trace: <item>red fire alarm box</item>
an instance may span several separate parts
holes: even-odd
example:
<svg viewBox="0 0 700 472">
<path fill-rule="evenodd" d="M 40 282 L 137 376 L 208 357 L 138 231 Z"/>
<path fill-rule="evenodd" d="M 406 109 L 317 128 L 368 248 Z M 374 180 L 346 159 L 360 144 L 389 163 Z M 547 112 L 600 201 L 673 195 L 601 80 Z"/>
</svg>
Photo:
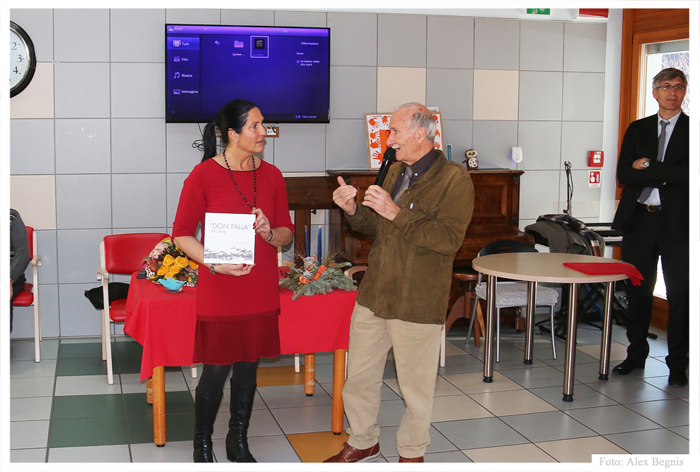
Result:
<svg viewBox="0 0 700 472">
<path fill-rule="evenodd" d="M 603 167 L 604 159 L 604 152 L 602 151 L 589 151 L 589 159 L 588 166 L 591 167 Z"/>
</svg>

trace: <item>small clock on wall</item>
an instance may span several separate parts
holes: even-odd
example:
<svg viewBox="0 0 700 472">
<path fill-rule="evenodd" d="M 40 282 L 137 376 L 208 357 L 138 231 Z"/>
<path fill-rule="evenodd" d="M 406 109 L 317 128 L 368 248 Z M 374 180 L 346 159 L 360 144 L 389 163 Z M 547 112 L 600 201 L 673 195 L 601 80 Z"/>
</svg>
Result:
<svg viewBox="0 0 700 472">
<path fill-rule="evenodd" d="M 466 158 L 464 162 L 469 170 L 477 170 L 478 166 L 477 151 L 473 149 L 470 149 L 465 152 L 465 156 Z"/>
<path fill-rule="evenodd" d="M 10 81 L 11 97 L 15 96 L 24 90 L 29 84 L 33 78 L 36 67 L 36 57 L 33 42 L 25 30 L 11 20 L 10 25 L 10 39 L 9 43 L 10 49 Z"/>
</svg>

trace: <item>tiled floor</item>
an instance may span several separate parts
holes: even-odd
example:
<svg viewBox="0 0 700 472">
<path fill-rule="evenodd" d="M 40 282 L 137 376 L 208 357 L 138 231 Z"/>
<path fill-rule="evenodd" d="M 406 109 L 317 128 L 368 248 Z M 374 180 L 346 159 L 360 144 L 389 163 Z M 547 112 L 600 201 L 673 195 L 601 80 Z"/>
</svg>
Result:
<svg viewBox="0 0 700 472">
<path fill-rule="evenodd" d="M 687 454 L 689 450 L 689 388 L 672 388 L 667 385 L 668 372 L 663 361 L 666 349 L 664 332 L 653 342 L 646 369 L 625 377 L 612 375 L 607 382 L 598 380 L 597 359 L 601 332 L 583 323 L 579 327 L 574 402 L 562 402 L 564 343 L 558 340 L 558 359 L 554 361 L 547 336 L 536 336 L 534 364 L 525 366 L 522 361 L 523 335 L 503 326 L 500 364 L 495 364 L 494 383 L 483 383 L 483 347 L 465 346 L 465 329 L 454 329 L 448 334 L 447 365 L 439 370 L 426 462 L 519 462 L 546 463 L 591 462 L 591 454 Z M 152 408 L 145 400 L 145 382 L 139 383 L 140 345 L 123 337 L 114 346 L 115 385 L 108 386 L 99 339 L 43 340 L 41 364 L 33 362 L 33 344 L 29 341 L 11 341 L 11 462 L 192 462 L 193 398 L 197 380 L 191 378 L 189 367 L 166 369 L 167 444 L 160 449 L 152 443 Z M 292 356 L 262 361 L 258 377 L 259 385 L 249 432 L 251 450 L 259 462 L 319 462 L 338 451 L 348 436 L 330 433 L 332 374 L 332 353 L 317 354 L 317 391 L 311 398 L 304 395 L 302 374 L 294 374 Z M 404 408 L 391 359 L 387 362 L 380 417 L 382 461 L 397 462 L 395 436 Z M 228 387 L 215 425 L 214 446 L 216 460 L 226 462 L 224 441 L 228 419 Z M 624 330 L 616 325 L 613 335 L 612 363 L 625 357 Z"/>
</svg>

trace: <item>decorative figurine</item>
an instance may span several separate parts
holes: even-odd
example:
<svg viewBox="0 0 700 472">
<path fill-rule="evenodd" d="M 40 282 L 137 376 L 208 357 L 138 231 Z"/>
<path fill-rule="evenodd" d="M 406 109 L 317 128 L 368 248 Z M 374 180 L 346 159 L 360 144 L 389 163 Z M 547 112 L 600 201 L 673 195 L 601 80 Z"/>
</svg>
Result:
<svg viewBox="0 0 700 472">
<path fill-rule="evenodd" d="M 465 152 L 466 159 L 463 162 L 469 170 L 478 170 L 478 166 L 477 151 L 473 149 L 470 149 Z"/>
</svg>

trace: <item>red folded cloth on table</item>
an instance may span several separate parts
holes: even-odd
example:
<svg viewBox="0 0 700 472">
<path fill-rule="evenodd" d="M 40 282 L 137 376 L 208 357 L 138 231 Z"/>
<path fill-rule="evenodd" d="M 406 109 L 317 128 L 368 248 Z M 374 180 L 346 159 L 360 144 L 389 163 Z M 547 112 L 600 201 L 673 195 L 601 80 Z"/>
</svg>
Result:
<svg viewBox="0 0 700 472">
<path fill-rule="evenodd" d="M 633 265 L 624 263 L 585 262 L 587 263 L 563 263 L 563 265 L 583 273 L 591 275 L 604 274 L 623 274 L 628 275 L 633 285 L 637 286 L 641 285 L 641 281 L 643 277 L 639 271 Z"/>
</svg>

